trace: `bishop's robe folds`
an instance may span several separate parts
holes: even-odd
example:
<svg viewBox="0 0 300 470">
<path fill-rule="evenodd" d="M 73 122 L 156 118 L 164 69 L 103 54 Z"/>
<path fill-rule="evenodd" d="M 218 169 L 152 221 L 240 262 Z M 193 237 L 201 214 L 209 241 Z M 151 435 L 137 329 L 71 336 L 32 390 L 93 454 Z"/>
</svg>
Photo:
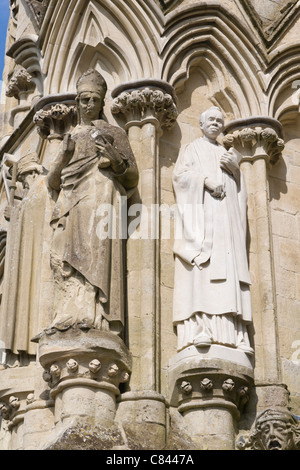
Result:
<svg viewBox="0 0 300 470">
<path fill-rule="evenodd" d="M 85 322 L 96 326 L 97 308 L 101 307 L 101 315 L 119 331 L 124 322 L 124 291 L 123 287 L 124 277 L 123 253 L 124 243 L 119 225 L 122 221 L 122 196 L 128 198 L 134 188 L 126 186 L 126 175 L 118 179 L 109 168 L 100 169 L 94 135 L 96 131 L 112 136 L 116 147 L 127 164 L 127 172 L 134 168 L 133 156 L 125 134 L 122 130 L 103 121 L 96 121 L 90 126 L 77 126 L 72 133 L 72 138 L 75 142 L 75 152 L 69 164 L 63 169 L 61 177 L 61 188 L 52 219 L 54 234 L 52 248 L 52 257 L 73 269 L 76 274 L 59 281 L 57 290 L 59 299 L 54 308 L 54 325 L 68 326 L 70 324 Z M 115 228 L 115 233 L 103 235 L 99 229 L 105 212 L 108 212 L 108 226 Z"/>
</svg>

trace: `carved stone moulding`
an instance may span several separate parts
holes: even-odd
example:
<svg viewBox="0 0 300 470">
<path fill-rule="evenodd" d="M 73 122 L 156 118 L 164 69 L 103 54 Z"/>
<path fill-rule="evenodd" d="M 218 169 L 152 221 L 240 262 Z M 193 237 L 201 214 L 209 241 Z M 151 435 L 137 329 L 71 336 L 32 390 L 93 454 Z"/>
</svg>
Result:
<svg viewBox="0 0 300 470">
<path fill-rule="evenodd" d="M 250 390 L 253 384 L 253 367 L 250 359 L 241 355 L 241 361 L 238 353 L 234 351 L 232 357 L 224 358 L 213 357 L 214 352 L 210 354 L 201 353 L 194 347 L 188 347 L 172 359 L 169 364 L 169 388 L 171 394 L 169 398 L 171 405 L 177 407 L 179 412 L 183 414 L 190 409 L 211 406 L 220 406 L 229 408 L 237 418 L 242 411 L 248 400 Z M 215 349 L 216 353 L 221 349 L 227 349 L 216 346 L 209 349 Z"/>
<path fill-rule="evenodd" d="M 182 2 L 184 0 L 157 0 L 157 4 L 158 2 L 163 12 L 165 13 L 171 9 L 171 8 L 176 6 Z"/>
<path fill-rule="evenodd" d="M 123 342 L 119 337 L 110 332 L 95 330 L 90 330 L 84 333 L 79 329 L 72 329 L 63 332 L 57 331 L 50 334 L 45 333 L 40 337 L 39 344 L 40 362 L 44 369 L 43 377 L 50 387 L 50 396 L 53 398 L 64 389 L 68 387 L 80 386 L 84 386 L 108 390 L 116 396 L 120 394 L 119 386 L 122 383 L 128 382 L 131 371 L 131 356 Z"/>
<path fill-rule="evenodd" d="M 62 94 L 51 95 L 41 98 L 35 105 L 34 110 L 35 112 L 33 120 L 38 130 L 38 132 L 41 138 L 50 140 L 55 139 L 62 140 L 64 134 L 77 124 L 77 112 L 75 104 L 75 93 L 64 93 Z"/>
<path fill-rule="evenodd" d="M 223 449 L 228 450 L 234 449 L 236 437 L 235 431 L 241 416 L 248 401 L 254 381 L 252 364 L 246 355 L 236 351 L 226 354 L 226 348 L 212 344 L 208 351 L 201 351 L 192 346 L 178 353 L 169 363 L 169 386 L 170 394 L 169 399 L 170 407 L 175 408 L 182 418 L 188 433 L 197 449 L 202 450 L 209 448 L 213 450 Z"/>
<path fill-rule="evenodd" d="M 27 367 L 7 368 L 1 370 L 0 391 L 0 410 L 1 416 L 8 424 L 8 429 L 11 430 L 23 422 L 27 406 L 28 406 L 33 395 L 35 376 L 34 378 L 35 366 L 31 366 Z"/>
<path fill-rule="evenodd" d="M 28 5 L 33 16 L 35 22 L 38 27 L 40 28 L 44 19 L 50 0 L 26 0 L 27 5 Z"/>
<path fill-rule="evenodd" d="M 281 157 L 282 152 L 285 146 L 282 137 L 282 127 L 279 121 L 268 117 L 253 117 L 248 119 L 239 119 L 228 124 L 224 130 L 224 135 L 223 144 L 227 150 L 231 147 L 235 148 L 242 156 L 244 160 L 249 160 L 253 161 L 258 158 L 265 158 L 266 161 L 272 165 L 276 164 Z"/>
<path fill-rule="evenodd" d="M 159 80 L 150 80 L 144 79 L 123 84 L 115 88 L 112 92 L 113 103 L 111 110 L 114 115 L 122 115 L 125 117 L 127 126 L 131 123 L 142 123 L 150 119 L 154 119 L 159 123 L 162 128 L 170 129 L 175 125 L 178 114 L 173 87 L 167 82 Z"/>
</svg>

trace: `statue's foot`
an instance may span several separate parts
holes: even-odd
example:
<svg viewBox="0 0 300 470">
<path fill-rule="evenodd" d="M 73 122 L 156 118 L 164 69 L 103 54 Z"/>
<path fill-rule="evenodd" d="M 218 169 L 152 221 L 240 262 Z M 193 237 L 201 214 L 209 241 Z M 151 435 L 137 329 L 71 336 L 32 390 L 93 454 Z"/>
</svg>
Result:
<svg viewBox="0 0 300 470">
<path fill-rule="evenodd" d="M 205 335 L 201 335 L 199 336 L 198 336 L 194 339 L 193 344 L 197 347 L 206 347 L 211 345 L 212 343 L 211 339 L 207 336 Z"/>
</svg>

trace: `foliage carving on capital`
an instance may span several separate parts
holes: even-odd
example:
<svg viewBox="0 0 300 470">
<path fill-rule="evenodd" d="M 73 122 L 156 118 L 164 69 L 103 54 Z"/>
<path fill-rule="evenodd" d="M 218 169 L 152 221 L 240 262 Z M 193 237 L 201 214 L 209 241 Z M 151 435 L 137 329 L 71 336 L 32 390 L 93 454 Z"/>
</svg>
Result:
<svg viewBox="0 0 300 470">
<path fill-rule="evenodd" d="M 35 87 L 35 82 L 34 84 L 33 78 L 22 66 L 15 71 L 11 77 L 6 90 L 6 97 L 13 97 L 19 99 L 21 93 L 28 92 L 32 91 Z"/>
<path fill-rule="evenodd" d="M 39 135 L 44 139 L 54 138 L 63 139 L 63 135 L 69 130 L 71 126 L 75 126 L 77 122 L 77 111 L 75 106 L 69 106 L 63 103 L 58 103 L 53 105 L 48 109 L 42 109 L 36 112 L 33 120 L 38 130 Z"/>
<path fill-rule="evenodd" d="M 147 88 L 133 90 L 129 91 L 125 91 L 115 98 L 112 105 L 112 113 L 116 115 L 122 113 L 128 122 L 133 121 L 142 121 L 150 117 L 154 117 L 159 121 L 161 126 L 167 129 L 171 129 L 175 125 L 178 114 L 177 108 L 172 96 L 162 90 Z"/>
<path fill-rule="evenodd" d="M 240 129 L 238 129 L 226 135 L 223 139 L 223 144 L 227 150 L 233 147 L 242 155 L 244 159 L 254 159 L 259 156 L 263 156 L 268 157 L 268 159 L 271 164 L 275 164 L 280 158 L 285 145 L 283 139 L 279 137 L 278 133 L 270 127 L 247 127 Z"/>
</svg>

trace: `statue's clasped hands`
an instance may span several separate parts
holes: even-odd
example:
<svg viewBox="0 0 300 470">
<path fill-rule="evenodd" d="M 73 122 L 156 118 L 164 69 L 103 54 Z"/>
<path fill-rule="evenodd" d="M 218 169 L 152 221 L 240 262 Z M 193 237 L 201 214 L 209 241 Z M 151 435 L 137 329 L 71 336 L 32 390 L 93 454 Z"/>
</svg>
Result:
<svg viewBox="0 0 300 470">
<path fill-rule="evenodd" d="M 204 182 L 206 189 L 208 189 L 213 197 L 220 198 L 218 199 L 223 199 L 226 195 L 225 189 L 224 185 L 214 181 L 211 179 L 207 177 Z"/>
</svg>

